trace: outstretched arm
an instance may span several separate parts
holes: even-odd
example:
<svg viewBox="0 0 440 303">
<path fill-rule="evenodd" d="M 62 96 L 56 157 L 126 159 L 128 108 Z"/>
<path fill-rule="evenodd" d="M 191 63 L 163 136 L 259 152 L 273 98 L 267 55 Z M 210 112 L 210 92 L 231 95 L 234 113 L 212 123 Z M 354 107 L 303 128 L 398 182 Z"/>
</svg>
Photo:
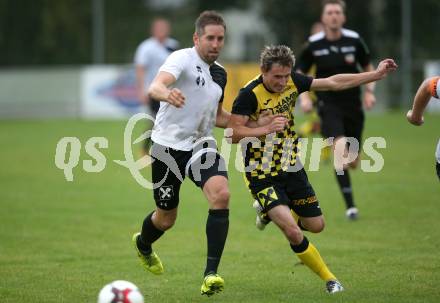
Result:
<svg viewBox="0 0 440 303">
<path fill-rule="evenodd" d="M 424 122 L 423 113 L 431 97 L 436 94 L 431 90 L 432 86 L 436 85 L 435 81 L 439 81 L 440 77 L 433 77 L 431 78 L 425 79 L 419 87 L 416 94 L 414 98 L 412 109 L 408 111 L 407 116 L 408 121 L 412 124 L 418 126 L 422 125 Z"/>
<path fill-rule="evenodd" d="M 379 63 L 378 67 L 374 71 L 366 72 L 355 74 L 339 74 L 326 78 L 318 79 L 314 79 L 309 90 L 324 91 L 331 90 L 335 91 L 348 89 L 353 87 L 383 79 L 387 76 L 387 74 L 397 69 L 397 64 L 391 59 L 385 59 Z"/>
</svg>

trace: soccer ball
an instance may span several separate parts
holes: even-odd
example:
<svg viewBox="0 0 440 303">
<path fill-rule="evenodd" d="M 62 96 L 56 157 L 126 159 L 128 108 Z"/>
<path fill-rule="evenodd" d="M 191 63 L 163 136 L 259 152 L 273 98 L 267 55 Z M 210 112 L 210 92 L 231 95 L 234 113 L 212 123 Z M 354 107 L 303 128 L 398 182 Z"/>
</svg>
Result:
<svg viewBox="0 0 440 303">
<path fill-rule="evenodd" d="M 110 283 L 104 286 L 101 290 L 98 297 L 98 303 L 144 303 L 144 299 L 137 286 L 130 282 L 122 280 L 118 280 Z"/>
</svg>

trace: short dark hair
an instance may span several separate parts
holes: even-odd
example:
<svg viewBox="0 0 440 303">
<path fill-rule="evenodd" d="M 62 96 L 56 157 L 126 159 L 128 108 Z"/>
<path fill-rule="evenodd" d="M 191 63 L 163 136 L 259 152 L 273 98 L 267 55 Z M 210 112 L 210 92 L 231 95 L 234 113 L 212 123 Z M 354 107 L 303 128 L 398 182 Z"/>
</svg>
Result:
<svg viewBox="0 0 440 303">
<path fill-rule="evenodd" d="M 195 22 L 195 32 L 200 36 L 204 34 L 205 28 L 208 25 L 219 25 L 223 26 L 223 27 L 226 32 L 226 24 L 223 18 L 218 12 L 211 10 L 209 11 L 203 11 L 199 16 Z"/>
<path fill-rule="evenodd" d="M 284 66 L 293 67 L 295 63 L 295 59 L 294 55 L 292 51 L 288 46 L 282 45 L 270 46 L 265 46 L 261 53 L 260 58 L 260 65 L 263 71 L 269 71 L 272 67 L 273 64 L 278 64 Z"/>
<path fill-rule="evenodd" d="M 343 12 L 345 13 L 346 5 L 345 1 L 341 0 L 323 0 L 322 3 L 322 12 L 323 12 L 326 6 L 326 5 L 331 4 L 336 4 L 341 6 Z"/>
</svg>

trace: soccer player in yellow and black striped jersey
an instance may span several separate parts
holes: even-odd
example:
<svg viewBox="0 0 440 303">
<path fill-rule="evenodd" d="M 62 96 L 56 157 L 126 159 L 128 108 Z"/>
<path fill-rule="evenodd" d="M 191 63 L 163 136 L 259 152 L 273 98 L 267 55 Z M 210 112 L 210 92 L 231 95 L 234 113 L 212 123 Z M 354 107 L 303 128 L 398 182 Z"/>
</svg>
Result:
<svg viewBox="0 0 440 303">
<path fill-rule="evenodd" d="M 329 294 L 344 290 L 342 286 L 328 268 L 317 250 L 302 233 L 301 228 L 313 232 L 321 232 L 324 227 L 324 220 L 317 198 L 304 169 L 297 165 L 297 136 L 294 129 L 294 110 L 297 97 L 303 92 L 311 90 L 340 90 L 381 79 L 397 67 L 393 60 L 387 59 L 381 62 L 375 71 L 357 74 L 340 74 L 328 78 L 316 79 L 293 72 L 294 58 L 292 51 L 285 45 L 265 47 L 260 58 L 261 74 L 241 89 L 234 103 L 228 126 L 233 129 L 232 140 L 235 143 L 241 142 L 243 151 L 248 186 L 252 194 L 261 206 L 262 212 L 279 227 L 288 240 L 292 249 L 302 261 L 306 265 L 324 280 Z M 271 113 L 265 124 L 255 128 L 250 128 L 245 125 L 250 119 L 262 121 L 260 116 L 268 111 Z"/>
</svg>

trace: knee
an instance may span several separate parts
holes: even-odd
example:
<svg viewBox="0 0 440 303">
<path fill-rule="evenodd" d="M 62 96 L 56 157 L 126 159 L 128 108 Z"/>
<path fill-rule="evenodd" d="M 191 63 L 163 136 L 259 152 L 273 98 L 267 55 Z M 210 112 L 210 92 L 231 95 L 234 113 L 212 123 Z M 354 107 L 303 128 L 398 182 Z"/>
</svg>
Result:
<svg viewBox="0 0 440 303">
<path fill-rule="evenodd" d="M 323 220 L 322 220 L 315 223 L 310 226 L 307 227 L 307 230 L 310 232 L 315 233 L 319 233 L 323 231 L 325 226 L 325 224 Z"/>
<path fill-rule="evenodd" d="M 174 225 L 175 221 L 176 220 L 170 219 L 163 219 L 165 220 L 160 220 L 157 222 L 155 222 L 156 227 L 160 230 L 165 231 L 169 229 Z"/>
<path fill-rule="evenodd" d="M 288 239 L 290 243 L 291 243 L 294 245 L 298 245 L 302 242 L 303 238 L 303 234 L 299 227 L 297 226 L 292 225 L 285 228 L 283 231 Z"/>
<path fill-rule="evenodd" d="M 164 231 L 168 230 L 168 229 L 172 228 L 175 223 L 176 219 L 176 216 L 172 215 L 159 215 L 154 218 L 153 223 L 157 229 Z"/>
<path fill-rule="evenodd" d="M 229 191 L 227 187 L 224 187 L 216 191 L 212 198 L 212 202 L 213 208 L 218 209 L 224 209 L 229 207 L 230 192 Z"/>
</svg>

